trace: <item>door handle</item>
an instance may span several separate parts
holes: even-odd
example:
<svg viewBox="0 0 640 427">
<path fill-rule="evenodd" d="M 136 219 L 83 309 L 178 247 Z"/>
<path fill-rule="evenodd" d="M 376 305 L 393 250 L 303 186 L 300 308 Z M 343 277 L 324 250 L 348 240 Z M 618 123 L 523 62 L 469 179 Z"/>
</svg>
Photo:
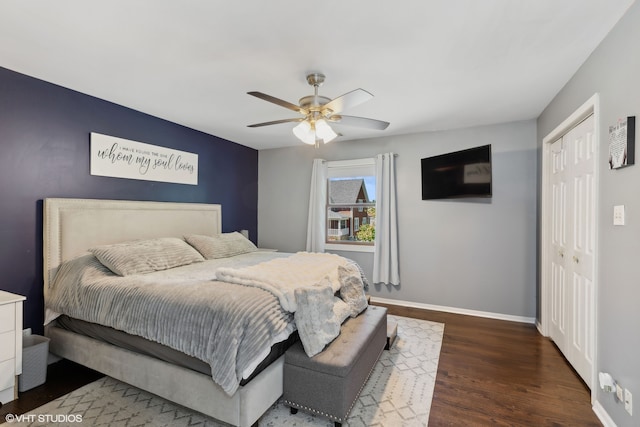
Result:
<svg viewBox="0 0 640 427">
<path fill-rule="evenodd" d="M 577 256 L 573 256 L 573 260 L 577 265 L 579 262 L 579 258 Z"/>
</svg>

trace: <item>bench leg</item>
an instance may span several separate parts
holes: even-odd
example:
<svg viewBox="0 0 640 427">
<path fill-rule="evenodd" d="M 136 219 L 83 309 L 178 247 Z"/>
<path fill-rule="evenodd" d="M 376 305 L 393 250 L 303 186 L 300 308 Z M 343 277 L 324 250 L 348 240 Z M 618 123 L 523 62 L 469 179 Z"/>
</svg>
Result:
<svg viewBox="0 0 640 427">
<path fill-rule="evenodd" d="M 294 415 L 297 414 L 298 410 L 297 408 L 291 407 L 290 408 L 290 414 Z M 334 427 L 341 427 L 343 423 L 335 421 L 334 423 Z"/>
</svg>

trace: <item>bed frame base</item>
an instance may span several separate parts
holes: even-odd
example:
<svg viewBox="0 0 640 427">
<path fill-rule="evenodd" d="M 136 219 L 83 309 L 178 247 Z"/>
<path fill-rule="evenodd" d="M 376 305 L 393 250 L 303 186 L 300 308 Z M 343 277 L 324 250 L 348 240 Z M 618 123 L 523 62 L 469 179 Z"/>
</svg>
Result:
<svg viewBox="0 0 640 427">
<path fill-rule="evenodd" d="M 255 423 L 283 393 L 283 358 L 276 361 L 245 386 L 240 388 L 233 396 L 229 396 L 207 375 L 202 374 L 61 329 L 49 324 L 45 333 L 50 339 L 50 352 L 88 367 L 184 406 L 235 426 L 248 427 Z M 215 235 L 221 232 L 221 205 L 215 204 L 83 199 L 70 199 L 50 198 L 44 200 L 43 225 L 43 265 L 45 306 L 48 300 L 50 283 L 62 262 L 86 253 L 92 246 L 159 237 L 182 237 L 189 234 Z"/>
<path fill-rule="evenodd" d="M 150 357 L 143 355 L 59 328 L 52 324 L 45 327 L 45 335 L 50 338 L 50 352 L 61 357 L 65 358 L 181 405 L 235 426 L 246 427 L 257 425 L 258 420 L 283 393 L 283 375 L 284 355 L 273 363 L 246 385 L 239 388 L 234 395 L 228 396 L 209 376 Z"/>
</svg>

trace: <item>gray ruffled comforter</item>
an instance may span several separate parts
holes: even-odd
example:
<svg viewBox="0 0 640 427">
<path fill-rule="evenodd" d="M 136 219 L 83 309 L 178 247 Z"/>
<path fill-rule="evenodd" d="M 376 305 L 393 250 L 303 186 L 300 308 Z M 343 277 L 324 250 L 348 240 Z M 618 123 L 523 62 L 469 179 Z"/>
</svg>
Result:
<svg viewBox="0 0 640 427">
<path fill-rule="evenodd" d="M 276 296 L 262 289 L 215 281 L 215 270 L 220 267 L 243 267 L 287 255 L 278 253 L 255 252 L 221 260 L 212 260 L 172 269 L 143 275 L 121 277 L 114 274 L 100 263 L 92 254 L 62 264 L 53 282 L 47 308 L 61 314 L 110 327 L 160 343 L 210 363 L 213 379 L 230 396 L 236 391 L 243 376 L 267 354 L 271 345 L 285 339 L 295 330 L 293 315 L 283 310 Z"/>
</svg>

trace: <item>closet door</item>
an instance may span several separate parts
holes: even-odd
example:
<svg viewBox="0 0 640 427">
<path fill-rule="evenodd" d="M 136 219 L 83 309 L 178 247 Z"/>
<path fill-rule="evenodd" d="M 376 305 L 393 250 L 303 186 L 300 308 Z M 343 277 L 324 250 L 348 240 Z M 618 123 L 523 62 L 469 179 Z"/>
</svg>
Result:
<svg viewBox="0 0 640 427">
<path fill-rule="evenodd" d="M 594 301 L 595 249 L 595 203 L 596 185 L 595 181 L 596 153 L 594 134 L 594 117 L 590 116 L 565 136 L 569 147 L 569 167 L 571 183 L 571 195 L 569 215 L 569 221 L 571 228 L 569 243 L 570 257 L 567 261 L 567 267 L 569 282 L 569 310 L 571 317 L 569 323 L 571 328 L 566 357 L 587 384 L 591 387 L 594 351 L 595 321 Z"/>
<path fill-rule="evenodd" d="M 590 388 L 593 371 L 595 314 L 594 310 L 595 238 L 595 198 L 596 186 L 594 175 L 596 164 L 596 150 L 594 136 L 594 118 L 591 115 L 551 145 L 551 211 L 552 227 L 550 239 L 551 248 L 550 267 L 551 300 L 550 337 Z"/>
<path fill-rule="evenodd" d="M 550 336 L 562 352 L 566 352 L 565 348 L 567 324 L 567 275 L 565 260 L 568 255 L 567 238 L 567 221 L 568 217 L 567 210 L 567 154 L 566 141 L 562 138 L 552 144 L 550 153 L 551 169 L 551 178 L 549 184 L 551 188 L 551 224 L 550 237 L 551 253 L 550 260 L 551 264 L 549 270 L 550 276 Z"/>
</svg>

